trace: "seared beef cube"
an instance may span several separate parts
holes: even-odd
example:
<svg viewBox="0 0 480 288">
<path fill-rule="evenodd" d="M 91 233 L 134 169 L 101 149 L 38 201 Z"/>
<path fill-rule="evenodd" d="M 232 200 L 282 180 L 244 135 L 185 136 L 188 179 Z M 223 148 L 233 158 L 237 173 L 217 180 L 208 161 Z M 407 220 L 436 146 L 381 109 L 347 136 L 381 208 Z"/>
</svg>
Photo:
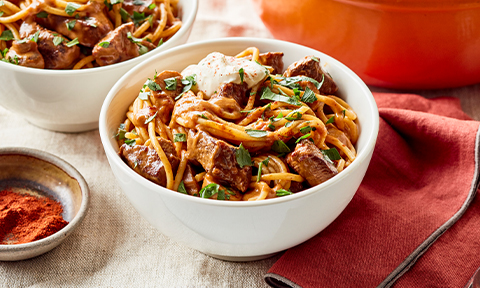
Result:
<svg viewBox="0 0 480 288">
<path fill-rule="evenodd" d="M 222 97 L 234 99 L 239 105 L 244 106 L 248 99 L 248 95 L 247 97 L 246 93 L 248 89 L 248 85 L 245 81 L 243 84 L 229 83 L 224 83 L 219 86 L 216 93 L 210 98 L 222 98 Z"/>
<path fill-rule="evenodd" d="M 92 48 L 104 37 L 111 31 L 115 28 L 114 27 L 103 11 L 104 5 L 94 1 L 87 4 L 87 8 L 79 13 L 86 15 L 77 19 L 54 15 L 55 14 L 49 14 L 47 18 L 36 18 L 36 20 L 40 25 L 58 32 L 70 39 L 74 39 L 77 38 L 80 44 Z M 66 26 L 71 25 L 72 27 Z"/>
<path fill-rule="evenodd" d="M 288 67 L 283 76 L 287 77 L 300 76 L 306 76 L 314 79 L 319 82 L 321 82 L 324 76 L 324 82 L 320 89 L 320 93 L 326 95 L 330 95 L 334 94 L 339 89 L 329 74 L 323 71 L 320 64 L 320 59 L 312 56 L 307 56 L 300 60 L 295 62 Z"/>
<path fill-rule="evenodd" d="M 38 50 L 37 43 L 33 41 L 28 40 L 24 42 L 18 41 L 13 41 L 12 45 L 5 56 L 6 59 L 9 59 L 19 65 L 28 67 L 44 69 L 45 65 L 44 60 L 41 54 Z"/>
<path fill-rule="evenodd" d="M 186 168 L 184 172 L 182 180 L 183 180 L 186 190 L 189 195 L 199 194 L 200 189 L 201 189 L 199 184 L 196 180 L 194 176 L 195 176 L 195 172 L 190 164 L 187 164 Z"/>
<path fill-rule="evenodd" d="M 129 31 L 132 35 L 135 27 L 133 22 L 129 22 L 121 25 L 114 30 L 110 32 L 103 38 L 99 42 L 94 48 L 92 54 L 95 59 L 97 64 L 101 66 L 109 65 L 125 61 L 139 56 L 139 47 L 134 43 L 127 37 Z M 97 45 L 106 42 L 109 44 L 104 46 Z"/>
<path fill-rule="evenodd" d="M 269 53 L 264 53 L 259 55 L 260 62 L 264 65 L 269 66 L 273 68 L 272 74 L 281 74 L 283 71 L 284 66 L 283 59 L 283 52 L 267 52 Z"/>
<path fill-rule="evenodd" d="M 334 176 L 338 173 L 336 167 L 330 161 L 325 159 L 320 149 L 311 142 L 305 139 L 297 144 L 294 151 L 287 155 L 286 159 L 289 166 L 306 179 L 310 186 L 314 186 L 324 182 Z"/>
<path fill-rule="evenodd" d="M 245 166 L 241 169 L 236 160 L 236 152 L 237 148 L 229 144 L 222 140 L 217 139 L 202 131 L 198 131 L 196 134 L 192 135 L 188 138 L 187 147 L 189 154 L 189 159 L 197 161 L 202 165 L 204 169 L 219 181 L 220 183 L 234 187 L 243 192 L 245 192 L 249 186 L 252 173 L 252 166 Z"/>
<path fill-rule="evenodd" d="M 291 181 L 291 185 L 289 189 L 291 192 L 295 193 L 299 192 L 303 190 L 305 190 L 305 188 L 301 182 Z"/>
<path fill-rule="evenodd" d="M 122 3 L 122 8 L 126 10 L 128 14 L 133 15 L 134 11 L 141 14 L 142 12 L 146 16 L 153 14 L 154 10 L 147 8 L 152 4 L 156 2 L 153 0 L 124 0 Z"/>
<path fill-rule="evenodd" d="M 76 45 L 69 47 L 65 44 L 70 42 L 57 33 L 41 27 L 29 20 L 23 22 L 20 28 L 20 35 L 22 39 L 33 35 L 39 30 L 38 42 L 37 40 L 38 51 L 42 54 L 45 64 L 45 69 L 64 69 L 71 68 L 80 55 L 80 49 Z M 57 45 L 54 42 L 55 37 L 61 37 L 62 39 L 61 43 Z"/>
<path fill-rule="evenodd" d="M 144 177 L 155 183 L 165 187 L 167 182 L 165 168 L 156 151 L 152 148 L 142 145 L 137 145 L 131 146 L 124 143 L 120 148 L 119 154 L 128 165 L 139 174 Z M 180 160 L 176 155 L 175 149 L 171 141 L 160 138 L 159 143 L 166 155 L 172 167 L 173 173 L 175 174 L 179 164 Z"/>
<path fill-rule="evenodd" d="M 160 89 L 156 88 L 151 92 L 154 97 L 152 104 L 156 107 L 161 120 L 165 123 L 169 122 L 171 117 L 172 111 L 175 105 L 175 98 L 180 95 L 183 89 L 183 85 L 181 82 L 182 76 L 178 71 L 165 70 L 157 75 L 154 80 L 157 85 L 160 86 Z M 168 82 L 170 86 L 166 84 Z"/>
</svg>

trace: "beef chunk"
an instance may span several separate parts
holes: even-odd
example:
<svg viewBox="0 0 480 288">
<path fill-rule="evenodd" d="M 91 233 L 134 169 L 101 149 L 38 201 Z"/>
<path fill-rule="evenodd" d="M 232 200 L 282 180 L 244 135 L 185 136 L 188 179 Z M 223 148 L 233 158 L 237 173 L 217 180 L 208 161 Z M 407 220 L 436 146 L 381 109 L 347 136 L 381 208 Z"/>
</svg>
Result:
<svg viewBox="0 0 480 288">
<path fill-rule="evenodd" d="M 29 19 L 28 19 L 22 23 L 19 30 L 22 39 L 33 35 L 39 30 L 39 35 L 37 43 L 38 49 L 44 60 L 46 69 L 64 69 L 71 68 L 80 55 L 80 49 L 76 45 L 71 47 L 65 46 L 69 41 L 57 33 L 41 27 Z M 62 37 L 63 41 L 57 45 L 54 44 L 55 37 Z"/>
<path fill-rule="evenodd" d="M 10 59 L 10 61 L 13 61 L 19 65 L 28 67 L 44 69 L 45 65 L 43 57 L 38 50 L 37 43 L 33 41 L 28 40 L 24 42 L 20 41 L 13 41 L 12 45 L 5 56 L 5 58 Z"/>
<path fill-rule="evenodd" d="M 79 14 L 85 14 L 86 16 L 76 19 L 49 14 L 47 18 L 36 18 L 37 23 L 49 29 L 54 30 L 71 39 L 77 38 L 80 44 L 89 47 L 93 47 L 114 28 L 112 24 L 103 11 L 104 5 L 94 1 L 87 4 L 87 8 Z M 66 25 L 71 25 L 74 26 L 70 28 Z"/>
<path fill-rule="evenodd" d="M 244 106 L 248 100 L 248 95 L 247 97 L 246 93 L 248 89 L 248 86 L 246 82 L 242 83 L 244 84 L 228 83 L 222 83 L 217 89 L 217 93 L 212 96 L 211 99 L 220 98 L 222 97 L 234 99 L 239 105 Z"/>
<path fill-rule="evenodd" d="M 267 52 L 269 53 L 264 53 L 259 55 L 260 62 L 264 65 L 269 66 L 273 68 L 273 72 L 270 73 L 275 74 L 280 74 L 282 73 L 284 68 L 283 57 L 283 52 Z"/>
<path fill-rule="evenodd" d="M 109 65 L 125 61 L 139 56 L 139 47 L 134 43 L 127 37 L 128 33 L 129 32 L 133 34 L 135 26 L 133 22 L 129 22 L 121 25 L 114 30 L 110 32 L 103 38 L 99 42 L 94 48 L 92 53 L 98 65 L 103 66 Z M 104 42 L 109 42 L 108 46 L 104 45 L 104 46 L 97 45 Z"/>
<path fill-rule="evenodd" d="M 186 190 L 189 195 L 199 194 L 200 189 L 201 189 L 199 184 L 196 180 L 194 176 L 195 176 L 195 172 L 190 164 L 187 164 L 186 168 L 184 172 L 182 180 L 183 180 Z"/>
<path fill-rule="evenodd" d="M 129 15 L 133 15 L 134 11 L 141 14 L 144 13 L 145 16 L 152 14 L 154 10 L 147 8 L 152 4 L 156 2 L 153 0 L 124 0 L 122 3 L 122 8 L 123 8 L 127 11 Z"/>
<path fill-rule="evenodd" d="M 323 71 L 320 64 L 320 60 L 312 56 L 307 56 L 302 59 L 290 65 L 282 76 L 288 77 L 299 76 L 306 76 L 314 79 L 321 83 L 323 76 L 324 78 L 324 82 L 320 89 L 320 94 L 330 95 L 334 94 L 339 89 L 329 74 Z"/>
<path fill-rule="evenodd" d="M 124 143 L 120 148 L 119 154 L 126 163 L 135 171 L 142 176 L 155 183 L 165 187 L 167 182 L 165 168 L 160 158 L 154 149 L 143 145 L 138 145 L 130 146 Z M 159 143 L 166 155 L 172 167 L 173 173 L 175 174 L 179 164 L 180 160 L 176 155 L 175 149 L 171 141 L 160 138 Z"/>
<path fill-rule="evenodd" d="M 189 154 L 189 159 L 196 161 L 202 165 L 204 169 L 221 183 L 230 186 L 234 187 L 243 192 L 245 192 L 249 186 L 252 174 L 252 166 L 244 166 L 242 169 L 238 164 L 235 156 L 237 148 L 229 144 L 222 140 L 217 139 L 202 131 L 200 131 L 195 134 L 191 133 L 188 140 L 187 147 Z"/>
<path fill-rule="evenodd" d="M 325 159 L 320 149 L 311 142 L 305 139 L 297 144 L 294 151 L 287 155 L 286 159 L 289 166 L 307 180 L 307 181 L 312 187 L 324 182 L 334 176 L 338 173 L 335 166 L 330 162 Z"/>
</svg>

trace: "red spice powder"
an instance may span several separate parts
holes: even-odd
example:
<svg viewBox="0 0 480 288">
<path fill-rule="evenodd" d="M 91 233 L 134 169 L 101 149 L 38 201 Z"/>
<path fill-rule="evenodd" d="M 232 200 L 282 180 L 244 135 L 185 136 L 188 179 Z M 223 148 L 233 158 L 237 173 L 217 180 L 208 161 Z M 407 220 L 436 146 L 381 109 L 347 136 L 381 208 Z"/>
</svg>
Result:
<svg viewBox="0 0 480 288">
<path fill-rule="evenodd" d="M 19 244 L 26 243 L 45 238 L 57 232 L 68 224 L 61 216 L 63 209 L 60 203 L 53 200 L 47 197 L 37 197 L 24 194 L 19 194 L 6 189 L 0 192 L 0 244 Z"/>
</svg>

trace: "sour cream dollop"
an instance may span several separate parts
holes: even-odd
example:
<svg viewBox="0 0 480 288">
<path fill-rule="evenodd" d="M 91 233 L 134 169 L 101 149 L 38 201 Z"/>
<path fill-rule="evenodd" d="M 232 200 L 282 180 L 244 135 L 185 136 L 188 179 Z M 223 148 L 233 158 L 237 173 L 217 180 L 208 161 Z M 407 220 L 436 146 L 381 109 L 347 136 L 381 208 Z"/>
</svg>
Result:
<svg viewBox="0 0 480 288">
<path fill-rule="evenodd" d="M 264 79 L 267 74 L 265 67 L 253 61 L 245 59 L 228 56 L 218 52 L 212 52 L 197 64 L 188 66 L 181 73 L 184 78 L 195 74 L 196 75 L 195 79 L 197 84 L 197 88 L 205 93 L 208 97 L 212 96 L 221 84 L 226 83 L 232 83 L 241 84 L 240 68 L 243 68 L 243 80 L 248 86 L 249 89 Z"/>
</svg>

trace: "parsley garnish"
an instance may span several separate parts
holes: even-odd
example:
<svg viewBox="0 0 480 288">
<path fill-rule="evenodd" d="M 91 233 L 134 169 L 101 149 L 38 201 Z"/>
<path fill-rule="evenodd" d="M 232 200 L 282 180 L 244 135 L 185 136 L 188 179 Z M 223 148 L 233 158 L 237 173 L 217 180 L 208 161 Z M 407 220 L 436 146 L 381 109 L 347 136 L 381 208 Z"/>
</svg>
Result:
<svg viewBox="0 0 480 288">
<path fill-rule="evenodd" d="M 295 194 L 292 192 L 288 191 L 284 189 L 278 189 L 276 192 L 276 196 L 279 197 L 290 195 Z"/>
<path fill-rule="evenodd" d="M 270 88 L 266 87 L 265 87 L 260 98 L 260 100 L 265 100 L 278 101 L 294 105 L 299 106 L 302 104 L 297 100 L 294 98 L 290 98 L 292 97 L 285 96 L 272 92 Z"/>
<path fill-rule="evenodd" d="M 142 55 L 148 52 L 150 50 L 147 47 L 141 44 L 137 44 L 139 47 L 139 54 Z"/>
<path fill-rule="evenodd" d="M 76 19 L 72 20 L 66 23 L 66 25 L 68 30 L 72 30 L 74 27 L 76 23 L 76 20 L 74 20 Z"/>
<path fill-rule="evenodd" d="M 256 110 L 256 108 L 250 110 L 246 110 L 240 111 L 242 113 L 247 113 L 248 114 Z"/>
<path fill-rule="evenodd" d="M 252 166 L 252 163 L 250 154 L 248 150 L 244 148 L 242 142 L 237 150 L 236 148 L 235 154 L 238 165 L 239 163 L 240 168 L 242 168 L 245 166 Z M 231 194 L 234 195 L 236 194 Z"/>
<path fill-rule="evenodd" d="M 79 44 L 78 38 L 76 38 L 71 41 L 67 43 L 66 44 L 67 47 L 71 47 L 76 45 Z M 70 1 L 69 3 L 71 3 Z"/>
<path fill-rule="evenodd" d="M 38 13 L 37 12 L 36 17 L 41 18 L 46 18 L 48 17 L 48 13 L 44 11 L 42 11 Z"/>
<path fill-rule="evenodd" d="M 311 134 L 309 133 L 307 134 L 306 134 L 297 139 L 295 143 L 297 143 L 304 139 L 305 139 L 311 136 Z"/>
<path fill-rule="evenodd" d="M 341 112 L 343 113 L 343 118 L 345 118 L 345 114 L 346 110 L 345 109 Z"/>
<path fill-rule="evenodd" d="M 195 81 L 196 74 L 195 74 L 188 76 L 181 80 L 181 82 L 184 86 L 182 90 L 182 93 L 175 97 L 175 100 L 177 100 L 181 98 L 185 92 L 189 91 L 193 85 L 196 85 L 196 79 Z"/>
<path fill-rule="evenodd" d="M 273 131 L 274 131 L 276 127 L 272 124 L 269 124 L 268 127 L 270 129 Z"/>
<path fill-rule="evenodd" d="M 171 77 L 171 78 L 164 79 L 164 82 L 166 86 L 165 89 L 171 91 L 176 90 L 177 84 L 177 79 L 175 77 Z"/>
<path fill-rule="evenodd" d="M 133 5 L 139 6 L 143 6 L 144 4 L 145 3 L 141 0 L 134 0 L 133 3 Z"/>
<path fill-rule="evenodd" d="M 83 5 L 76 3 L 72 2 L 68 2 L 68 3 L 65 8 L 65 12 L 69 15 L 72 16 L 75 11 Z"/>
<path fill-rule="evenodd" d="M 110 42 L 106 41 L 100 43 L 97 45 L 103 48 L 108 48 L 110 44 Z"/>
<path fill-rule="evenodd" d="M 257 181 L 256 181 L 257 183 L 260 182 L 261 178 L 263 163 L 264 162 L 260 162 L 259 164 L 257 176 Z"/>
<path fill-rule="evenodd" d="M 187 194 L 187 193 L 186 189 L 184 185 L 184 181 L 182 180 L 179 185 L 177 191 L 181 193 Z"/>
<path fill-rule="evenodd" d="M 268 168 L 269 159 L 270 161 L 270 156 L 266 156 L 268 157 L 266 159 L 262 161 L 263 165 L 267 166 Z"/>
<path fill-rule="evenodd" d="M 312 129 L 312 127 L 310 126 L 306 126 L 301 128 L 300 127 L 300 132 L 303 134 L 305 134 L 311 131 Z"/>
<path fill-rule="evenodd" d="M 131 18 L 130 14 L 128 14 L 128 13 L 124 8 L 120 8 L 120 11 L 119 12 L 121 16 L 122 20 L 126 22 L 127 21 Z"/>
<path fill-rule="evenodd" d="M 151 4 L 147 7 L 151 10 L 153 10 L 156 6 L 156 4 L 154 3 Z"/>
<path fill-rule="evenodd" d="M 122 123 L 119 126 L 118 130 L 117 128 L 117 134 L 114 136 L 117 137 L 119 141 L 120 140 L 125 139 L 125 134 L 127 131 L 125 129 L 125 125 L 126 124 Z"/>
<path fill-rule="evenodd" d="M 334 123 L 335 119 L 334 120 L 334 116 L 333 116 L 329 118 L 325 124 L 329 124 Z"/>
<path fill-rule="evenodd" d="M 225 200 L 225 195 L 226 197 L 225 193 L 225 190 L 219 190 L 217 194 L 217 200 Z"/>
<path fill-rule="evenodd" d="M 53 44 L 56 46 L 60 45 L 64 40 L 61 36 L 55 36 L 53 39 Z"/>
<path fill-rule="evenodd" d="M 136 140 L 134 139 L 125 139 L 124 143 L 125 141 L 125 145 L 126 144 L 130 146 L 134 146 L 136 144 Z"/>
<path fill-rule="evenodd" d="M 335 147 L 332 148 L 324 150 L 321 150 L 322 154 L 329 160 L 340 160 L 341 158 L 341 157 L 338 151 Z"/>
<path fill-rule="evenodd" d="M 239 70 L 240 80 L 241 78 L 241 84 L 243 84 L 244 80 L 244 70 L 245 69 L 241 68 Z"/>
<path fill-rule="evenodd" d="M 248 135 L 252 137 L 259 138 L 266 137 L 268 134 L 268 132 L 263 130 L 247 129 L 245 129 L 245 131 Z"/>
<path fill-rule="evenodd" d="M 284 79 L 278 83 L 280 85 L 291 88 L 292 89 L 296 88 L 300 88 L 300 86 L 297 82 L 305 81 L 312 82 L 318 90 L 322 86 L 324 78 L 322 74 L 322 80 L 323 81 L 319 82 L 312 78 L 304 76 L 298 76 L 282 78 Z"/>
<path fill-rule="evenodd" d="M 143 39 L 134 37 L 131 32 L 128 32 L 127 34 L 127 38 L 133 43 L 140 43 L 144 40 Z"/>
<path fill-rule="evenodd" d="M 36 31 L 30 38 L 33 42 L 37 43 L 38 41 L 40 31 Z"/>
<path fill-rule="evenodd" d="M 302 102 L 307 103 L 312 103 L 316 101 L 317 99 L 316 95 L 315 94 L 312 90 L 307 87 L 306 87 L 305 91 L 301 99 Z"/>
<path fill-rule="evenodd" d="M 146 120 L 144 124 L 148 124 L 150 122 L 156 117 L 158 112 L 155 113 L 155 114 L 151 116 Z"/>
<path fill-rule="evenodd" d="M 137 11 L 133 11 L 133 15 L 132 19 L 135 25 L 136 26 L 137 26 L 146 19 L 144 11 L 143 13 L 138 13 Z"/>
<path fill-rule="evenodd" d="M 311 59 L 317 62 L 321 61 L 318 59 L 320 58 L 314 57 L 316 56 L 311 56 Z"/>
<path fill-rule="evenodd" d="M 272 150 L 278 153 L 287 153 L 291 151 L 289 147 L 281 140 L 275 140 L 271 148 L 271 150 Z"/>
<path fill-rule="evenodd" d="M 293 113 L 293 116 L 285 117 L 286 120 L 290 121 L 301 120 L 302 118 L 302 114 L 299 112 L 297 111 Z"/>
<path fill-rule="evenodd" d="M 175 133 L 174 136 L 174 143 L 179 142 L 185 142 L 187 141 L 186 136 L 186 134 L 182 133 Z"/>
<path fill-rule="evenodd" d="M 13 40 L 14 38 L 13 34 L 11 30 L 5 30 L 5 32 L 4 30 L 0 36 L 0 40 L 7 41 Z"/>
<path fill-rule="evenodd" d="M 149 78 L 148 78 L 146 83 L 145 84 L 150 90 L 155 91 L 160 91 L 162 90 L 160 85 L 158 84 L 154 81 Z"/>
<path fill-rule="evenodd" d="M 220 185 L 215 183 L 212 183 L 207 185 L 200 190 L 200 197 L 203 198 L 209 198 L 218 193 Z"/>
</svg>

